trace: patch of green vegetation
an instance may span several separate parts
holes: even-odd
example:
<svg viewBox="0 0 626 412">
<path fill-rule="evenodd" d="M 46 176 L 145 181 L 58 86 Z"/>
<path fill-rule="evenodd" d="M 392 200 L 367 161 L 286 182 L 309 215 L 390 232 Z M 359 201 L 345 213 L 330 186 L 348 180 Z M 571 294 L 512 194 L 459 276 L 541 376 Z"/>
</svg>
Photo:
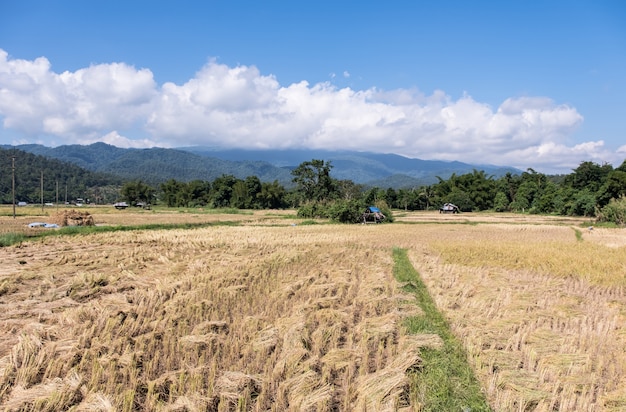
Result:
<svg viewBox="0 0 626 412">
<path fill-rule="evenodd" d="M 280 219 L 293 220 L 297 220 L 302 219 L 295 214 L 281 213 L 268 213 L 264 215 L 264 219 Z"/>
<path fill-rule="evenodd" d="M 0 236 L 0 247 L 4 247 L 16 244 L 18 244 L 27 239 L 26 235 L 19 233 L 6 233 L 1 235 Z"/>
<path fill-rule="evenodd" d="M 303 220 L 303 221 L 298 224 L 300 225 L 315 225 L 320 224 L 320 222 L 310 219 L 306 219 L 308 220 Z"/>
<path fill-rule="evenodd" d="M 611 229 L 620 228 L 621 226 L 613 222 L 597 222 L 592 225 L 584 225 L 582 226 L 589 227 L 591 226 L 601 228 L 606 228 Z"/>
<path fill-rule="evenodd" d="M 207 207 L 201 208 L 196 207 L 192 208 L 178 208 L 178 213 L 208 214 L 224 214 L 247 215 L 252 215 L 254 211 L 234 208 L 211 208 Z M 171 210 L 171 208 L 167 208 L 164 210 Z"/>
<path fill-rule="evenodd" d="M 577 241 L 582 242 L 583 240 L 583 235 L 581 230 L 574 228 L 573 227 Z"/>
<path fill-rule="evenodd" d="M 425 285 L 422 281 L 418 273 L 411 264 L 405 249 L 393 248 L 394 266 L 394 275 L 398 281 L 407 283 L 404 288 L 407 292 L 414 293 L 424 314 L 407 319 L 406 325 L 410 333 L 436 333 L 442 338 L 444 345 L 442 349 L 422 348 L 421 353 L 422 363 L 419 369 L 411 373 L 411 396 L 419 401 L 422 406 L 422 411 L 491 411 L 479 384 L 467 360 L 467 356 L 459 340 L 452 334 L 447 321 L 438 310 Z"/>
</svg>

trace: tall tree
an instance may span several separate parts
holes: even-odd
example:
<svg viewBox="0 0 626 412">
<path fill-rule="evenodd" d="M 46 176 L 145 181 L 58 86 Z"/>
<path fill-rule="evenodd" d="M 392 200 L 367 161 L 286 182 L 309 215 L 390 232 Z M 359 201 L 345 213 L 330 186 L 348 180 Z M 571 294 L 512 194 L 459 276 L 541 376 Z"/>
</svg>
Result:
<svg viewBox="0 0 626 412">
<path fill-rule="evenodd" d="M 284 187 L 276 180 L 271 183 L 262 183 L 261 192 L 257 196 L 257 198 L 260 203 L 260 207 L 266 209 L 278 209 L 287 207 L 286 195 L 286 191 Z"/>
<path fill-rule="evenodd" d="M 198 180 L 193 180 L 187 183 L 187 192 L 190 205 L 199 206 L 204 206 L 208 205 L 209 201 L 211 186 L 210 182 L 203 180 L 196 179 Z"/>
<path fill-rule="evenodd" d="M 609 203 L 611 199 L 618 199 L 623 196 L 626 196 L 626 170 L 622 171 L 621 167 L 609 173 L 605 182 L 600 189 L 598 193 L 598 203 L 599 207 L 603 207 Z"/>
<path fill-rule="evenodd" d="M 230 206 L 233 188 L 234 184 L 239 180 L 232 175 L 223 175 L 213 180 L 211 187 L 211 201 L 214 207 L 218 208 L 222 207 L 226 207 Z"/>
<path fill-rule="evenodd" d="M 332 168 L 330 161 L 326 162 L 322 160 L 312 159 L 314 160 L 304 162 L 291 172 L 294 177 L 292 181 L 297 185 L 296 189 L 303 201 L 311 201 L 316 202 L 335 199 L 339 197 L 340 194 L 337 181 L 330 176 L 330 171 Z"/>
<path fill-rule="evenodd" d="M 248 176 L 244 181 L 246 188 L 247 193 L 247 197 L 246 208 L 253 209 L 261 209 L 260 202 L 258 196 L 262 189 L 262 184 L 260 180 L 257 176 Z"/>
<path fill-rule="evenodd" d="M 235 208 L 244 209 L 249 207 L 250 202 L 250 198 L 247 187 L 244 181 L 240 180 L 237 180 L 232 187 L 231 198 L 230 205 Z"/>
<path fill-rule="evenodd" d="M 163 199 L 165 203 L 168 207 L 174 207 L 179 206 L 178 201 L 178 197 L 184 183 L 179 182 L 174 179 L 170 179 L 164 183 L 162 183 L 160 187 L 163 195 Z"/>
<path fill-rule="evenodd" d="M 121 196 L 131 205 L 136 205 L 141 202 L 141 203 L 148 204 L 152 203 L 155 191 L 152 187 L 139 180 L 125 183 L 122 187 L 120 191 Z"/>
<path fill-rule="evenodd" d="M 571 185 L 574 189 L 581 190 L 586 189 L 593 193 L 597 192 L 605 182 L 608 175 L 613 169 L 609 164 L 601 165 L 588 161 L 579 163 L 581 164 L 575 169 L 574 169 L 572 174 L 568 175 L 565 180 L 565 183 Z"/>
</svg>

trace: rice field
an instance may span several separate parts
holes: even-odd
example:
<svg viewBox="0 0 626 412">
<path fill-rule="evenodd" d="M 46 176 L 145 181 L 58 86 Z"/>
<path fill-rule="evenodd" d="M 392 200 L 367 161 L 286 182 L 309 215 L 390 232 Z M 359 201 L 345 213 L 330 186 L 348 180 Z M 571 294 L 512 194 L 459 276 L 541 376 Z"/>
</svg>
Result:
<svg viewBox="0 0 626 412">
<path fill-rule="evenodd" d="M 404 248 L 465 351 L 493 411 L 626 411 L 626 231 L 622 229 L 584 229 L 582 220 L 512 215 L 413 213 L 398 213 L 397 223 L 386 225 L 305 225 L 290 212 L 210 213 L 204 210 L 172 211 L 118 211 L 90 208 L 97 225 L 231 221 L 238 225 L 180 230 L 141 230 L 43 238 L 0 249 L 0 404 L 3 410 L 151 411 L 364 411 L 429 410 L 411 388 L 424 350 L 442 347 L 439 335 L 408 333 L 407 319 L 422 314 L 415 296 L 406 292 L 393 275 L 393 247 Z M 6 213 L 1 216 L 2 232 L 25 228 L 29 221 L 46 219 L 33 213 L 14 219 Z"/>
</svg>

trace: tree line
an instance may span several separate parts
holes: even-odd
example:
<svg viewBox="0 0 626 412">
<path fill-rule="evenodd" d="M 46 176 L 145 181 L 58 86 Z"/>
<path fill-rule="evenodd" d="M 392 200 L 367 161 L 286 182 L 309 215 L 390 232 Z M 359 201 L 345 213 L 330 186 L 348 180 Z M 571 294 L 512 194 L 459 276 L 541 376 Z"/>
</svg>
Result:
<svg viewBox="0 0 626 412">
<path fill-rule="evenodd" d="M 121 194 L 124 199 L 132 204 L 140 202 L 161 202 L 169 207 L 230 207 L 244 209 L 261 209 L 298 208 L 302 217 L 335 217 L 346 213 L 349 217 L 337 220 L 351 220 L 357 216 L 361 208 L 367 205 L 382 205 L 390 209 L 415 210 L 436 210 L 446 203 L 454 203 L 463 212 L 492 210 L 502 212 L 536 213 L 594 217 L 613 200 L 626 196 L 626 160 L 617 169 L 608 164 L 602 165 L 588 161 L 582 162 L 571 174 L 551 176 L 528 169 L 520 174 L 510 174 L 497 178 L 478 170 L 462 175 L 455 174 L 432 185 L 403 189 L 368 187 L 346 180 L 338 180 L 331 177 L 332 164 L 326 161 L 314 159 L 299 165 L 292 173 L 295 188 L 288 190 L 276 181 L 271 183 L 261 182 L 255 175 L 241 180 L 231 175 L 222 175 L 211 182 L 199 180 L 182 182 L 171 179 L 155 188 L 139 181 L 128 182 L 122 187 Z"/>
<path fill-rule="evenodd" d="M 617 169 L 611 165 L 584 161 L 568 175 L 548 175 L 529 169 L 519 174 L 510 173 L 497 178 L 479 170 L 459 175 L 454 174 L 431 185 L 400 189 L 363 186 L 350 180 L 339 180 L 331 177 L 332 165 L 329 161 L 314 159 L 302 163 L 291 172 L 293 187 L 286 188 L 276 180 L 263 183 L 256 175 L 242 179 L 226 173 L 212 181 L 198 179 L 186 182 L 171 179 L 159 184 L 150 184 L 140 180 L 124 181 L 119 177 L 108 174 L 90 172 L 72 164 L 24 152 L 0 149 L 0 203 L 12 204 L 12 179 L 15 178 L 15 197 L 17 202 L 38 203 L 42 199 L 41 188 L 43 182 L 45 202 L 72 200 L 77 198 L 90 199 L 91 203 L 108 204 L 122 200 L 132 204 L 161 204 L 171 207 L 200 207 L 254 209 L 297 208 L 303 217 L 328 217 L 347 222 L 357 217 L 361 208 L 370 205 L 382 205 L 390 209 L 413 210 L 436 210 L 446 203 L 454 203 L 463 212 L 486 210 L 596 217 L 610 204 L 626 195 L 626 160 Z M 17 160 L 13 169 L 12 158 L 17 154 Z"/>
<path fill-rule="evenodd" d="M 132 205 L 161 203 L 169 207 L 201 207 L 222 208 L 229 207 L 243 209 L 279 209 L 289 207 L 287 192 L 285 188 L 276 181 L 271 183 L 261 182 L 257 176 L 250 176 L 245 179 L 239 179 L 231 175 L 223 175 L 211 181 L 195 180 L 184 182 L 171 179 L 162 184 L 157 189 L 139 180 L 125 183 L 122 187 L 120 192 L 122 199 Z"/>
</svg>

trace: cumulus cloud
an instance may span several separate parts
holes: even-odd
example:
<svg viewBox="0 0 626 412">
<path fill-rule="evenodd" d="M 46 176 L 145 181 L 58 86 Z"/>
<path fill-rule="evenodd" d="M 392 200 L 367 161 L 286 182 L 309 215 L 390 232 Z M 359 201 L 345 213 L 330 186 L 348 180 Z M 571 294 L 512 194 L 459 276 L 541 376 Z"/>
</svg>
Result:
<svg viewBox="0 0 626 412">
<path fill-rule="evenodd" d="M 567 145 L 571 135 L 584 119 L 574 107 L 556 103 L 547 97 L 511 97 L 495 108 L 474 99 L 467 94 L 455 99 L 439 89 L 428 96 L 416 89 L 389 90 L 339 88 L 328 82 L 313 84 L 303 81 L 284 86 L 273 76 L 264 75 L 254 66 L 228 67 L 212 59 L 184 84 L 166 83 L 158 87 L 149 69 L 137 69 L 123 63 L 94 65 L 74 72 L 54 73 L 48 60 L 42 57 L 31 61 L 12 59 L 0 48 L 0 115 L 4 128 L 17 131 L 35 141 L 43 136 L 52 136 L 66 143 L 102 141 L 122 147 L 171 147 L 206 145 L 230 148 L 292 148 L 345 149 L 392 153 L 426 159 L 456 160 L 478 164 L 490 163 L 550 171 L 571 169 L 583 160 L 618 162 L 601 140 Z"/>
<path fill-rule="evenodd" d="M 121 148 L 139 148 L 162 147 L 169 147 L 149 139 L 133 139 L 120 135 L 116 130 L 99 137 L 93 138 L 81 139 L 76 143 L 86 145 L 98 142 L 106 143 Z"/>
<path fill-rule="evenodd" d="M 3 126 L 34 137 L 40 134 L 52 135 L 72 140 L 94 134 L 103 129 L 126 128 L 143 119 L 149 111 L 149 106 L 156 95 L 156 86 L 151 72 L 146 69 L 137 70 L 123 63 L 118 63 L 95 65 L 73 72 L 53 73 L 48 59 L 41 57 L 32 61 L 9 59 L 6 51 L 0 50 L 0 114 L 3 118 Z"/>
</svg>

